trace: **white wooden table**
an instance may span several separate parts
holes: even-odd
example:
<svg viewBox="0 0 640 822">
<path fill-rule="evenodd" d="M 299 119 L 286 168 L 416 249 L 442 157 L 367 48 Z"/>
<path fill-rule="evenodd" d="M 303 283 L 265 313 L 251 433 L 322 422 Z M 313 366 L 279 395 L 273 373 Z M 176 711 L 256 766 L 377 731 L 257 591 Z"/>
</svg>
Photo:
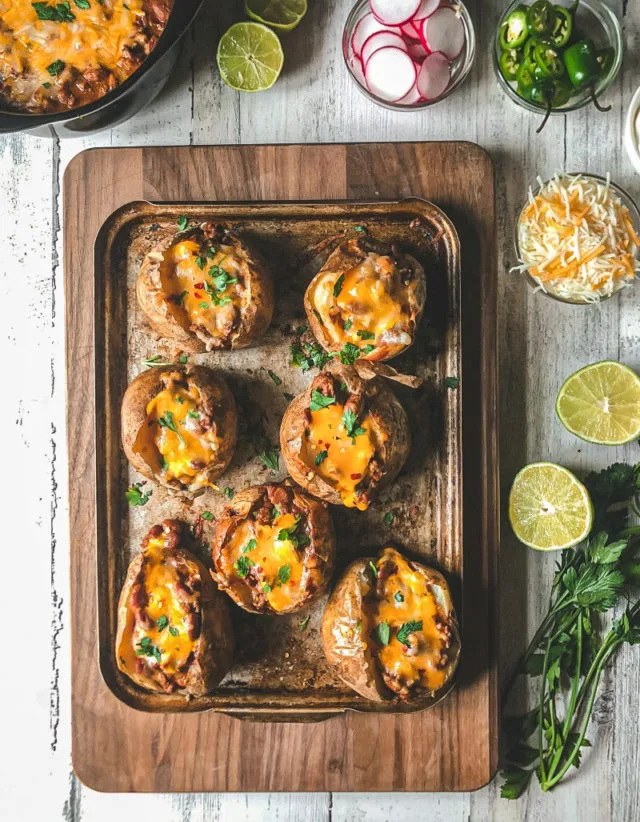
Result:
<svg viewBox="0 0 640 822">
<path fill-rule="evenodd" d="M 551 120 L 541 137 L 534 133 L 540 119 L 517 108 L 499 89 L 490 62 L 490 43 L 502 0 L 475 0 L 469 4 L 476 26 L 479 46 L 476 64 L 463 89 L 444 104 L 422 113 L 396 114 L 376 107 L 360 95 L 346 74 L 340 50 L 341 31 L 351 0 L 311 0 L 308 18 L 285 42 L 286 67 L 274 90 L 258 95 L 237 95 L 219 81 L 214 58 L 219 28 L 242 15 L 235 8 L 218 14 L 215 1 L 210 0 L 186 44 L 182 59 L 169 87 L 152 106 L 119 129 L 82 140 L 57 142 L 22 135 L 0 138 L 0 176 L 3 205 L 0 216 L 2 362 L 5 376 L 0 418 L 5 458 L 0 482 L 3 519 L 3 621 L 6 653 L 2 679 L 3 741 L 0 762 L 0 819 L 72 822 L 236 820 L 379 822 L 383 820 L 565 820 L 631 822 L 640 818 L 640 650 L 625 648 L 604 680 L 589 736 L 595 746 L 578 775 L 552 794 L 544 796 L 536 785 L 517 803 L 499 799 L 498 781 L 473 794 L 103 795 L 84 788 L 70 770 L 70 736 L 67 486 L 65 427 L 63 276 L 61 268 L 61 180 L 66 164 L 76 153 L 92 146 L 463 139 L 479 143 L 491 152 L 496 162 L 500 299 L 500 328 L 502 489 L 505 496 L 517 468 L 534 459 L 554 459 L 580 471 L 640 457 L 638 446 L 611 450 L 582 443 L 565 432 L 553 413 L 554 399 L 562 378 L 588 362 L 611 357 L 640 368 L 640 290 L 631 291 L 596 308 L 562 306 L 532 292 L 511 273 L 513 220 L 531 182 L 561 169 L 607 173 L 640 200 L 640 182 L 622 149 L 621 130 L 628 103 L 640 79 L 640 2 L 610 0 L 624 23 L 627 52 L 623 72 L 607 96 L 615 111 L 603 116 L 591 108 Z M 517 545 L 505 523 L 501 550 L 502 672 L 509 668 L 540 616 L 554 561 Z"/>
</svg>

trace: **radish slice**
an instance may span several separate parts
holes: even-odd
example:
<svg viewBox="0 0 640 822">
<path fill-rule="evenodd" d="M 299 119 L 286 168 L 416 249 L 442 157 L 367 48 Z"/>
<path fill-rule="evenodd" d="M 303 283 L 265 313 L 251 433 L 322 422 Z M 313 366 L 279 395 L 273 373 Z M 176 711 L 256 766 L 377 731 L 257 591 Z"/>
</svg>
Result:
<svg viewBox="0 0 640 822">
<path fill-rule="evenodd" d="M 463 23 L 452 8 L 440 8 L 424 20 L 423 35 L 428 49 L 433 52 L 442 52 L 450 60 L 454 60 L 460 55 L 465 43 L 465 33 Z"/>
<path fill-rule="evenodd" d="M 413 25 L 412 21 L 401 25 L 400 27 L 400 31 L 403 36 L 411 40 L 415 40 L 419 39 L 417 31 Z"/>
<path fill-rule="evenodd" d="M 381 48 L 394 46 L 407 52 L 407 47 L 402 37 L 398 34 L 390 32 L 378 32 L 367 39 L 362 48 L 361 57 L 363 65 L 366 66 L 368 60 L 373 53 Z"/>
<path fill-rule="evenodd" d="M 389 27 L 377 20 L 372 13 L 368 13 L 359 20 L 354 29 L 351 42 L 351 48 L 356 55 L 360 57 L 362 48 L 367 39 L 374 34 L 383 31 L 392 31 Z"/>
<path fill-rule="evenodd" d="M 449 60 L 446 55 L 440 52 L 434 52 L 426 57 L 419 72 L 416 84 L 419 92 L 426 100 L 434 100 L 440 97 L 445 91 L 449 85 L 451 78 L 451 72 Z"/>
<path fill-rule="evenodd" d="M 422 43 L 413 43 L 408 46 L 408 53 L 415 61 L 422 62 L 428 53 Z"/>
<path fill-rule="evenodd" d="M 364 73 L 363 65 L 361 59 L 354 54 L 349 57 L 349 65 L 352 70 L 355 77 L 358 83 L 366 88 L 366 81 Z"/>
<path fill-rule="evenodd" d="M 414 62 L 407 52 L 395 47 L 386 47 L 376 51 L 372 54 L 365 67 L 365 76 L 368 89 L 377 96 L 390 102 L 397 101 L 409 93 L 416 81 L 416 67 Z"/>
<path fill-rule="evenodd" d="M 415 84 L 406 96 L 397 101 L 398 104 L 403 105 L 415 105 L 418 103 L 424 101 L 420 93 L 417 88 Z"/>
<path fill-rule="evenodd" d="M 370 6 L 375 17 L 381 22 L 387 25 L 398 26 L 407 22 L 415 16 L 421 4 L 421 0 L 370 0 Z"/>
<path fill-rule="evenodd" d="M 421 0 L 420 6 L 413 19 L 414 21 L 423 20 L 435 12 L 441 6 L 441 0 Z"/>
</svg>

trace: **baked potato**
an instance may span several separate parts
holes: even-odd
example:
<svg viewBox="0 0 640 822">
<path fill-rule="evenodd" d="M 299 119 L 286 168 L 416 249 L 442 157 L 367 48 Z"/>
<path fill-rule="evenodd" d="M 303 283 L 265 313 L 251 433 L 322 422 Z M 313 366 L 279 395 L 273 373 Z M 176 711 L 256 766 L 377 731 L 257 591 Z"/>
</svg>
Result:
<svg viewBox="0 0 640 822">
<path fill-rule="evenodd" d="M 237 436 L 237 414 L 235 401 L 224 379 L 217 373 L 205 367 L 192 365 L 177 365 L 164 368 L 154 367 L 138 375 L 128 387 L 123 398 L 121 414 L 121 430 L 123 447 L 128 460 L 140 474 L 177 492 L 193 493 L 213 484 L 229 465 L 234 452 Z"/>
<path fill-rule="evenodd" d="M 287 614 L 296 611 L 314 602 L 326 591 L 333 571 L 335 554 L 335 537 L 327 506 L 291 485 L 257 485 L 236 494 L 217 521 L 212 545 L 213 577 L 221 590 L 225 591 L 244 610 L 255 613 Z"/>
<path fill-rule="evenodd" d="M 333 361 L 314 379 L 306 391 L 296 397 L 287 408 L 280 429 L 281 453 L 289 474 L 303 488 L 315 496 L 330 503 L 365 510 L 381 489 L 390 484 L 397 476 L 409 455 L 410 437 L 408 418 L 401 404 L 381 376 L 364 377 L 359 374 L 357 360 L 353 367 Z"/>
<path fill-rule="evenodd" d="M 450 683 L 456 669 L 460 653 L 460 638 L 457 619 L 446 580 L 439 572 L 406 558 L 392 547 L 382 549 L 377 559 L 367 557 L 356 560 L 346 570 L 329 598 L 323 615 L 321 631 L 325 656 L 337 675 L 354 690 L 369 700 L 380 701 L 397 700 L 417 706 L 430 701 Z"/>
<path fill-rule="evenodd" d="M 180 692 L 193 697 L 201 696 L 213 690 L 231 667 L 234 645 L 233 633 L 226 600 L 216 588 L 207 570 L 185 546 L 190 544 L 190 532 L 185 524 L 177 520 L 166 520 L 161 524 L 153 526 L 142 543 L 142 552 L 131 561 L 119 600 L 116 648 L 117 667 L 137 685 L 146 690 L 167 693 Z"/>
<path fill-rule="evenodd" d="M 173 340 L 184 350 L 197 353 L 219 349 L 236 349 L 251 346 L 264 334 L 271 321 L 274 306 L 273 283 L 264 261 L 238 237 L 220 226 L 205 222 L 200 226 L 166 238 L 147 254 L 141 265 L 136 286 L 137 299 L 151 326 L 162 337 Z"/>
<path fill-rule="evenodd" d="M 345 345 L 358 347 L 362 358 L 374 361 L 388 360 L 400 354 L 413 343 L 426 301 L 426 277 L 423 267 L 412 256 L 401 252 L 393 246 L 389 248 L 367 237 L 359 237 L 342 242 L 332 253 L 308 286 L 304 299 L 305 308 L 311 329 L 321 345 L 329 352 L 339 352 Z"/>
</svg>

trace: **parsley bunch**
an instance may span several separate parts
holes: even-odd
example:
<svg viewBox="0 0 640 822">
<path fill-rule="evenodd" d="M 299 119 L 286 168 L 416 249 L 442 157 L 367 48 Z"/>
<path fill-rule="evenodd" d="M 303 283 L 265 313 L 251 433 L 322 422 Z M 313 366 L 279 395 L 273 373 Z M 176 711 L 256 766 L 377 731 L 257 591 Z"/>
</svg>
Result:
<svg viewBox="0 0 640 822">
<path fill-rule="evenodd" d="M 599 473 L 592 473 L 585 480 L 594 504 L 594 529 L 587 539 L 575 548 L 563 551 L 553 580 L 547 613 L 507 684 L 504 696 L 506 700 L 518 676 L 525 675 L 536 679 L 538 694 L 535 707 L 523 715 L 506 717 L 504 723 L 507 746 L 501 796 L 514 800 L 526 790 L 534 774 L 545 792 L 560 784 L 571 767 L 579 768 L 583 748 L 590 746 L 586 734 L 602 673 L 621 644 L 640 644 L 640 600 L 628 605 L 603 638 L 599 636 L 598 625 L 603 615 L 612 610 L 640 577 L 640 561 L 633 556 L 633 542 L 640 529 L 626 527 L 628 501 L 640 490 L 640 467 L 617 463 Z"/>
</svg>

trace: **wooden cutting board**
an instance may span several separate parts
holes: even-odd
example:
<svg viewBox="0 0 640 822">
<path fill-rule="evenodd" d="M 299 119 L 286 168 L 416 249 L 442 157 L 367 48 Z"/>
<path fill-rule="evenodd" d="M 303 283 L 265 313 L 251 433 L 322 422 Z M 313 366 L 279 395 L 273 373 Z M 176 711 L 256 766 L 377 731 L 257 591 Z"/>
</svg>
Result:
<svg viewBox="0 0 640 822">
<path fill-rule="evenodd" d="M 440 143 L 100 149 L 80 153 L 68 166 L 64 181 L 64 242 L 67 349 L 67 418 L 70 476 L 72 669 L 72 755 L 75 772 L 88 787 L 104 791 L 471 791 L 489 782 L 497 766 L 498 738 L 497 616 L 498 488 L 496 385 L 496 294 L 494 178 L 490 157 L 473 143 Z M 463 659 L 455 692 L 436 708 L 414 715 L 348 713 L 314 724 L 250 722 L 211 712 L 196 714 L 155 714 L 136 711 L 120 702 L 105 685 L 99 669 L 96 638 L 96 465 L 95 394 L 94 287 L 94 242 L 100 226 L 116 208 L 131 201 L 394 200 L 412 196 L 428 198 L 446 211 L 460 234 L 462 250 L 463 419 L 464 509 L 464 575 L 467 580 L 462 593 Z"/>
</svg>

